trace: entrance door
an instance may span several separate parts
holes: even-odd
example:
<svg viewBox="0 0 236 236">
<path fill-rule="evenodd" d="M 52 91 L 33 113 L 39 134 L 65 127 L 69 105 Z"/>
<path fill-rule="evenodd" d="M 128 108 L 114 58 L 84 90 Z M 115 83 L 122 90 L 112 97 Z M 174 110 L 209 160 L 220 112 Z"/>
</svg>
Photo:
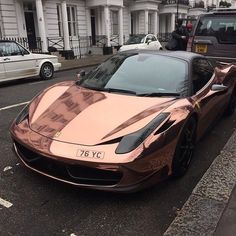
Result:
<svg viewBox="0 0 236 236">
<path fill-rule="evenodd" d="M 92 45 L 96 45 L 96 25 L 95 16 L 95 12 L 93 8 L 91 11 L 91 31 L 92 41 Z"/>
<path fill-rule="evenodd" d="M 25 20 L 26 24 L 27 36 L 30 50 L 31 49 L 36 49 L 37 47 L 35 31 L 34 18 L 33 12 L 25 12 Z"/>
</svg>

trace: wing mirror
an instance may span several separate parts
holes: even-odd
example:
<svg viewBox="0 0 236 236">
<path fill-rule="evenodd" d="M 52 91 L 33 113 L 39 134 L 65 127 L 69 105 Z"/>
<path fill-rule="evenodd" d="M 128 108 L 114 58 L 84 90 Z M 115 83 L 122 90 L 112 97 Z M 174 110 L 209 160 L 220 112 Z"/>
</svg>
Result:
<svg viewBox="0 0 236 236">
<path fill-rule="evenodd" d="M 228 90 L 228 87 L 222 84 L 213 84 L 211 88 L 212 91 L 219 92 L 223 92 Z"/>
<path fill-rule="evenodd" d="M 84 70 L 80 70 L 82 71 L 76 73 L 77 75 L 77 79 L 79 80 L 86 75 L 86 72 Z"/>
</svg>

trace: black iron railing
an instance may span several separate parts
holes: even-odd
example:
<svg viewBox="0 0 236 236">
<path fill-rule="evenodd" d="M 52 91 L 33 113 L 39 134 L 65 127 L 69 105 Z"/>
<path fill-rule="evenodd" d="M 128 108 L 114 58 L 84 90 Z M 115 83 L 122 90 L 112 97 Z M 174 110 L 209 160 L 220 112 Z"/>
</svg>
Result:
<svg viewBox="0 0 236 236">
<path fill-rule="evenodd" d="M 7 40 L 14 41 L 18 43 L 29 50 L 29 51 L 37 53 L 41 53 L 42 51 L 42 45 L 41 38 L 39 37 L 34 38 L 30 40 L 26 37 L 0 37 L 0 40 Z"/>
<path fill-rule="evenodd" d="M 158 40 L 161 42 L 168 42 L 169 41 L 171 37 L 171 33 L 170 32 L 168 33 L 159 33 L 157 36 Z"/>
<path fill-rule="evenodd" d="M 54 48 L 58 50 L 64 50 L 64 38 L 62 37 L 49 37 L 47 38 L 48 42 L 48 46 L 49 50 L 50 48 Z"/>
</svg>

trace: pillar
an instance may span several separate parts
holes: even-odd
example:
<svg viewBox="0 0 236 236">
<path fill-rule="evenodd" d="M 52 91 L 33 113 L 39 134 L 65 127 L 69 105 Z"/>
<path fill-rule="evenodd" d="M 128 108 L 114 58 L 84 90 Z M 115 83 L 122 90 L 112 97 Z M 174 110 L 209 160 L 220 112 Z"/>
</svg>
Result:
<svg viewBox="0 0 236 236">
<path fill-rule="evenodd" d="M 91 33 L 91 15 L 90 8 L 86 8 L 86 16 L 87 30 L 87 35 L 89 36 L 93 35 Z"/>
<path fill-rule="evenodd" d="M 107 4 L 104 8 L 104 12 L 105 24 L 105 32 L 107 39 L 107 46 L 109 47 L 111 46 L 110 39 L 110 16 L 109 7 Z"/>
<path fill-rule="evenodd" d="M 171 15 L 171 25 L 170 32 L 174 31 L 175 29 L 175 15 L 173 12 Z"/>
<path fill-rule="evenodd" d="M 144 27 L 144 33 L 147 34 L 148 34 L 148 17 L 149 11 L 147 10 L 143 11 L 145 12 Z"/>
<path fill-rule="evenodd" d="M 62 9 L 62 19 L 63 29 L 64 45 L 64 49 L 67 50 L 71 50 L 70 46 L 69 37 L 68 21 L 67 12 L 67 5 L 65 0 L 63 0 L 61 5 Z"/>
<path fill-rule="evenodd" d="M 47 41 L 45 25 L 44 16 L 43 11 L 42 0 L 36 0 L 36 8 L 38 24 L 39 31 L 39 35 L 41 39 L 42 45 L 42 52 L 48 52 Z"/>
<path fill-rule="evenodd" d="M 158 12 L 156 11 L 152 14 L 154 14 L 154 35 L 157 35 L 158 31 L 156 30 L 158 30 L 158 26 L 157 26 L 159 22 L 158 21 Z"/>
<path fill-rule="evenodd" d="M 123 34 L 124 36 L 123 31 L 123 9 L 121 6 L 118 13 L 119 27 L 119 45 L 123 45 L 124 41 L 123 43 Z"/>
</svg>

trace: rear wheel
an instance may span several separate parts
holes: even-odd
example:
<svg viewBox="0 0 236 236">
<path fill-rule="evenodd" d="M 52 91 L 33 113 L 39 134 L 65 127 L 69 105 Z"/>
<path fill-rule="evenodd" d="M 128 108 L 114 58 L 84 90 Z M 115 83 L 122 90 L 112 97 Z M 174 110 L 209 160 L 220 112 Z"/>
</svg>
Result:
<svg viewBox="0 0 236 236">
<path fill-rule="evenodd" d="M 184 175 L 186 173 L 192 159 L 195 145 L 197 123 L 195 118 L 191 117 L 186 124 L 183 129 L 178 142 L 177 145 L 174 156 L 172 164 L 172 175 L 175 177 L 180 177 Z"/>
<path fill-rule="evenodd" d="M 54 71 L 53 65 L 50 63 L 45 63 L 41 66 L 40 73 L 40 77 L 45 80 L 51 79 L 53 77 Z"/>
</svg>

